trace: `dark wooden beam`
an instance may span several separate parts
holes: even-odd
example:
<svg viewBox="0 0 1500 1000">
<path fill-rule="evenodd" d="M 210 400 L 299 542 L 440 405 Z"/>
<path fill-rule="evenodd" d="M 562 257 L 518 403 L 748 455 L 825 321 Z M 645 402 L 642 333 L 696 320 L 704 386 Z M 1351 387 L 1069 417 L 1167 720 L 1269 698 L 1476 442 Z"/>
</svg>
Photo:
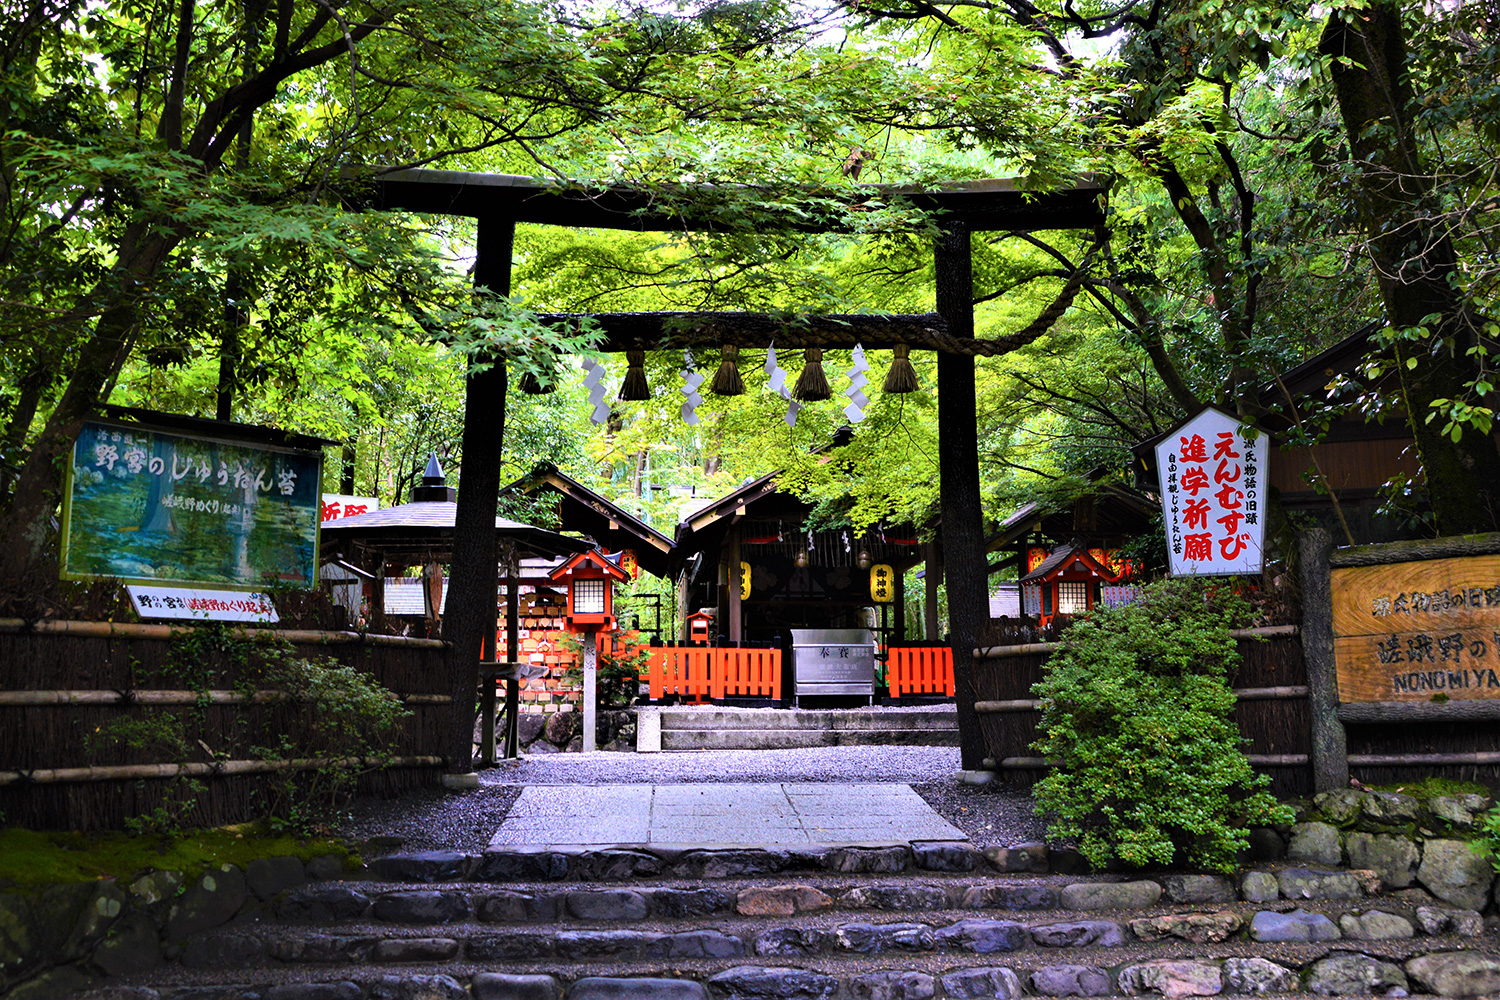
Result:
<svg viewBox="0 0 1500 1000">
<path fill-rule="evenodd" d="M 970 231 L 1086 229 L 1102 223 L 1107 184 L 1087 177 L 1071 187 L 1053 191 L 1033 191 L 1008 178 L 953 182 L 927 188 L 887 185 L 854 185 L 836 188 L 804 188 L 789 198 L 787 191 L 711 184 L 589 188 L 516 175 L 422 169 L 391 170 L 368 177 L 346 168 L 345 180 L 361 187 L 345 198 L 350 207 L 476 217 L 507 217 L 519 222 L 560 226 L 648 231 L 763 231 L 848 232 L 864 214 L 880 206 L 892 205 L 915 210 L 916 216 L 905 221 L 905 230 L 920 230 L 924 214 L 969 226 Z"/>
<path fill-rule="evenodd" d="M 984 356 L 1008 353 L 1028 342 L 1017 335 L 983 339 L 952 336 L 946 320 L 939 314 L 812 314 L 790 315 L 730 312 L 643 312 L 589 314 L 606 335 L 601 350 L 613 353 L 661 349 L 714 348 L 725 345 L 763 349 L 773 343 L 779 348 L 851 348 L 860 343 L 867 349 L 888 349 L 899 344 L 915 348 Z M 548 324 L 575 326 L 585 318 L 580 314 L 542 314 L 539 318 Z"/>
<path fill-rule="evenodd" d="M 445 637 L 451 641 L 448 694 L 453 698 L 441 741 L 449 774 L 472 772 L 473 709 L 485 636 L 494 637 L 497 618 L 497 546 L 495 521 L 500 482 L 501 452 L 506 411 L 507 373 L 504 361 L 497 358 L 491 369 L 467 377 L 462 444 L 461 484 L 457 499 Z M 509 295 L 514 226 L 508 219 L 480 219 L 474 283 L 502 295 Z"/>
<path fill-rule="evenodd" d="M 967 770 L 978 770 L 986 754 L 977 712 L 974 655 L 977 640 L 988 619 L 988 590 L 978 462 L 974 357 L 962 354 L 938 353 L 939 454 L 941 493 L 942 542 L 962 765 Z M 945 318 L 951 332 L 964 338 L 973 334 L 972 265 L 969 227 L 959 224 L 948 225 L 935 242 L 936 299 L 938 312 Z"/>
</svg>

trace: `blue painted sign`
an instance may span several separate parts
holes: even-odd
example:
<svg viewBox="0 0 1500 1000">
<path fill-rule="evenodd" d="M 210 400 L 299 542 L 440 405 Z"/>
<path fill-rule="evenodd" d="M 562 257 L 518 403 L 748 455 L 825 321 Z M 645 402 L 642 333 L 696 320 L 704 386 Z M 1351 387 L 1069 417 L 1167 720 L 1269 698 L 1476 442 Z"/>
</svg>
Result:
<svg viewBox="0 0 1500 1000">
<path fill-rule="evenodd" d="M 164 584 L 211 584 L 238 590 L 315 586 L 321 501 L 321 453 L 173 433 L 137 425 L 86 421 L 73 450 L 65 496 L 61 559 L 64 579 L 112 577 L 127 581 Z"/>
</svg>

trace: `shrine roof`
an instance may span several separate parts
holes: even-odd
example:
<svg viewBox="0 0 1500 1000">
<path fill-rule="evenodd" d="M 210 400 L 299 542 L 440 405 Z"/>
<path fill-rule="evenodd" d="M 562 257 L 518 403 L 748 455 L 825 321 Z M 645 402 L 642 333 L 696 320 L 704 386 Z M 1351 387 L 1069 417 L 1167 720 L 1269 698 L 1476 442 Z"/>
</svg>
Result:
<svg viewBox="0 0 1500 1000">
<path fill-rule="evenodd" d="M 320 529 L 325 539 L 335 542 L 347 541 L 357 543 L 366 549 L 395 554 L 410 552 L 434 552 L 451 547 L 458 503 L 449 501 L 417 501 L 323 523 Z M 495 521 L 497 536 L 516 545 L 522 555 L 568 555 L 592 549 L 591 543 L 527 524 L 496 516 Z"/>
<path fill-rule="evenodd" d="M 1034 502 L 1025 505 L 1001 523 L 1000 530 L 985 541 L 987 552 L 1005 548 L 1035 531 L 1039 531 L 1053 541 L 1065 541 L 1076 535 L 1103 536 L 1130 536 L 1149 529 L 1159 504 L 1154 499 L 1138 491 L 1119 484 L 1098 484 L 1093 494 L 1097 527 L 1090 532 L 1074 529 L 1075 517 L 1073 509 L 1052 510 Z"/>
<path fill-rule="evenodd" d="M 1084 548 L 1069 544 L 1060 547 L 1034 569 L 1020 578 L 1022 584 L 1047 582 L 1064 572 L 1075 562 L 1083 564 L 1090 572 L 1108 581 L 1117 580 L 1117 575 L 1102 565 Z"/>
<path fill-rule="evenodd" d="M 584 486 L 549 464 L 541 464 L 531 474 L 502 487 L 501 494 L 512 492 L 531 493 L 544 489 L 559 494 L 560 525 L 567 530 L 580 532 L 613 551 L 629 548 L 635 551 L 639 565 L 654 576 L 666 575 L 668 559 L 674 544 L 672 539 L 600 494 Z"/>
</svg>

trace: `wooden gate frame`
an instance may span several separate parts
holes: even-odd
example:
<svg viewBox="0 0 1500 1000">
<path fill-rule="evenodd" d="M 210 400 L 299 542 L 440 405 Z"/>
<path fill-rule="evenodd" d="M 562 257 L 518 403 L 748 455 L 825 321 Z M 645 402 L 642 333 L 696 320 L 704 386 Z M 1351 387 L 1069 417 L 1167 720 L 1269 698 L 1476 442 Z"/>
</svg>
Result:
<svg viewBox="0 0 1500 1000">
<path fill-rule="evenodd" d="M 839 198 L 854 208 L 899 202 L 932 215 L 940 230 L 934 242 L 936 312 L 909 316 L 775 316 L 739 313 L 609 314 L 594 316 L 606 333 L 605 352 L 723 343 L 759 347 L 850 347 L 860 341 L 868 350 L 903 345 L 937 350 L 941 513 L 963 767 L 979 769 L 984 753 L 976 712 L 973 651 L 988 619 L 987 570 L 978 465 L 974 357 L 1002 354 L 1031 342 L 1065 311 L 1080 287 L 1082 272 L 1076 272 L 1038 320 L 1014 336 L 975 338 L 971 246 L 973 232 L 1090 229 L 1102 224 L 1108 183 L 1092 177 L 1056 191 L 1031 191 L 1014 179 L 991 179 L 918 187 L 855 185 L 839 190 L 806 188 L 806 204 L 736 224 L 741 231 L 833 232 L 843 225 L 825 210 L 829 198 Z M 478 230 L 474 276 L 476 285 L 508 296 L 516 222 L 642 231 L 723 230 L 737 228 L 710 209 L 724 194 L 713 185 L 673 185 L 676 195 L 699 194 L 692 205 L 674 212 L 658 188 L 621 186 L 587 189 L 522 176 L 422 169 L 377 169 L 366 198 L 349 206 L 477 218 Z M 500 456 L 493 439 L 504 420 L 507 373 L 502 358 L 467 379 L 463 436 L 464 487 L 459 493 L 446 629 L 454 646 L 449 691 L 458 706 L 476 689 L 483 637 L 495 629 L 493 515 L 498 497 Z M 457 768 L 469 745 L 472 719 L 456 707 L 444 741 Z"/>
</svg>

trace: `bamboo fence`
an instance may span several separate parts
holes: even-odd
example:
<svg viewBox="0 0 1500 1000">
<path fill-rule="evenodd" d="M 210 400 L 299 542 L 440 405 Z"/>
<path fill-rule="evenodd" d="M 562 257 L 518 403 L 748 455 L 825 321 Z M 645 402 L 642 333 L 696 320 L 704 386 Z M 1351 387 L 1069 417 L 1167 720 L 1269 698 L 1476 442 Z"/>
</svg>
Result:
<svg viewBox="0 0 1500 1000">
<path fill-rule="evenodd" d="M 38 829 L 110 829 L 123 827 L 127 818 L 150 813 L 174 794 L 173 779 L 191 779 L 203 786 L 184 822 L 209 826 L 246 821 L 260 815 L 271 783 L 290 772 L 334 766 L 361 769 L 360 791 L 388 795 L 437 782 L 444 762 L 439 754 L 443 713 L 452 700 L 447 691 L 447 645 L 437 640 L 307 630 L 241 629 L 236 634 L 255 640 L 286 640 L 301 656 L 330 658 L 368 674 L 399 698 L 409 710 L 391 757 L 381 761 L 305 757 L 296 759 L 247 759 L 229 750 L 246 732 L 289 732 L 307 723 L 306 709 L 293 694 L 255 688 L 251 679 L 221 672 L 211 690 L 189 690 L 160 683 L 171 639 L 182 627 L 126 623 L 0 619 L 0 822 Z M 89 736 L 122 716 L 146 722 L 163 713 L 190 715 L 194 723 L 187 758 L 164 760 L 161 747 L 90 747 Z"/>
</svg>

